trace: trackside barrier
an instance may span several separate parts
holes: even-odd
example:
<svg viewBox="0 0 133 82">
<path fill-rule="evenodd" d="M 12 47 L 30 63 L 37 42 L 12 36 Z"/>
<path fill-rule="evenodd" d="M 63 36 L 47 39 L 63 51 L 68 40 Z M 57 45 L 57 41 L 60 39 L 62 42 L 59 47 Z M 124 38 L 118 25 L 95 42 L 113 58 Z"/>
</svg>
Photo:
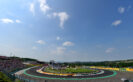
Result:
<svg viewBox="0 0 133 82">
<path fill-rule="evenodd" d="M 14 77 L 19 79 L 25 82 L 36 82 L 36 80 L 35 80 L 31 79 L 33 80 L 29 79 L 28 79 L 22 76 L 15 74 L 15 72 L 11 75 L 14 75 Z M 30 69 L 31 68 L 38 67 L 36 66 L 28 68 L 24 68 L 26 69 Z"/>
<path fill-rule="evenodd" d="M 133 68 L 116 68 L 104 67 L 91 66 L 90 67 L 90 68 L 99 69 L 111 70 L 118 71 L 124 71 L 133 72 Z"/>
<path fill-rule="evenodd" d="M 60 73 L 60 74 L 57 73 L 53 73 L 45 72 L 40 69 L 36 71 L 43 74 L 53 75 L 57 75 L 64 76 L 73 76 L 77 74 L 64 74 Z"/>
</svg>

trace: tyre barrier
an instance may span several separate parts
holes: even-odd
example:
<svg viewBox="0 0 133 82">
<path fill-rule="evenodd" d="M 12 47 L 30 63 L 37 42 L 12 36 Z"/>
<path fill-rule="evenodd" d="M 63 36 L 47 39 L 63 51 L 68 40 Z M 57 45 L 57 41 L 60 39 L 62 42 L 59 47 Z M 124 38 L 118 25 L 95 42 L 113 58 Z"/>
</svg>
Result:
<svg viewBox="0 0 133 82">
<path fill-rule="evenodd" d="M 56 73 L 52 73 L 41 71 L 44 69 L 42 68 L 38 70 L 35 71 L 42 74 L 53 75 L 66 76 L 75 76 L 75 74 L 71 73 L 73 74 L 68 74 Z"/>
</svg>

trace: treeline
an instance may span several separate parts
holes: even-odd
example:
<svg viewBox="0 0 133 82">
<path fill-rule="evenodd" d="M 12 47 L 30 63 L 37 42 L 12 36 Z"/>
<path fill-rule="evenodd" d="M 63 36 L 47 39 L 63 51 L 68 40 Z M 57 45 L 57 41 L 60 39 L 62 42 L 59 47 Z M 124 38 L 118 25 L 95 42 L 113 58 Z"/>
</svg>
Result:
<svg viewBox="0 0 133 82">
<path fill-rule="evenodd" d="M 62 64 L 67 65 L 68 65 L 72 67 L 79 66 L 101 66 L 112 67 L 116 67 L 120 68 L 125 67 L 133 67 L 133 61 L 128 62 L 130 61 L 105 61 L 103 62 L 70 62 L 72 63 L 65 62 Z"/>
<path fill-rule="evenodd" d="M 22 61 L 39 61 L 37 59 L 27 58 L 22 58 L 14 56 L 9 58 L 16 59 L 20 59 Z"/>
<path fill-rule="evenodd" d="M 11 80 L 7 75 L 1 72 L 0 73 L 0 82 L 24 82 L 16 78 L 15 80 Z"/>
<path fill-rule="evenodd" d="M 23 62 L 30 61 L 34 61 L 40 64 L 45 64 L 47 62 L 36 60 L 38 59 L 28 58 L 22 58 L 14 56 L 13 57 L 9 57 L 13 59 L 14 57 L 14 59 L 18 59 L 22 61 Z"/>
</svg>

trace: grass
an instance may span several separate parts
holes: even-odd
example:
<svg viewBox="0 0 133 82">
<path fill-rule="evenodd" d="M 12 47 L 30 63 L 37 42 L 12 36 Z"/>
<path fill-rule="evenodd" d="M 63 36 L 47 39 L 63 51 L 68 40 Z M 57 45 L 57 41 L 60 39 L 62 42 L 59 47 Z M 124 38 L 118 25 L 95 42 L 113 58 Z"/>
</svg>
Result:
<svg viewBox="0 0 133 82">
<path fill-rule="evenodd" d="M 89 69 L 79 68 L 73 68 L 59 69 L 53 69 L 49 67 L 47 67 L 47 69 L 46 67 L 44 71 L 52 73 L 89 73 L 96 72 L 96 70 Z"/>
<path fill-rule="evenodd" d="M 5 75 L 4 73 L 0 72 L 0 82 L 12 82 L 10 78 Z"/>
</svg>

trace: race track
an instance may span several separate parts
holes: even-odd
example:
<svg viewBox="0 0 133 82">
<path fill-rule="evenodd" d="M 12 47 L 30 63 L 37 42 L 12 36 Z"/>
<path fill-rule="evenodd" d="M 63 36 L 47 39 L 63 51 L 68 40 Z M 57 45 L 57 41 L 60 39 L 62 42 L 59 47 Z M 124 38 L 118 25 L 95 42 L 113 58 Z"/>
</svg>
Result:
<svg viewBox="0 0 133 82">
<path fill-rule="evenodd" d="M 99 75 L 89 76 L 84 76 L 86 77 L 80 76 L 73 77 L 69 76 L 70 77 L 62 76 L 48 75 L 38 73 L 35 71 L 41 67 L 36 67 L 31 69 L 25 70 L 25 71 L 22 75 L 21 73 L 21 77 L 24 77 L 26 79 L 33 80 L 33 82 L 122 82 L 121 79 L 122 78 L 133 79 L 133 73 L 129 72 L 117 72 L 117 74 L 114 74 L 115 72 L 104 70 L 104 73 Z M 58 79 L 60 78 L 66 78 L 64 79 Z M 112 75 L 114 76 L 111 76 Z M 44 77 L 46 78 L 43 78 Z M 83 78 L 85 79 L 82 79 Z"/>
<path fill-rule="evenodd" d="M 50 75 L 42 74 L 35 71 L 41 67 L 35 67 L 37 68 L 33 68 L 26 71 L 27 74 L 29 74 L 37 76 L 44 77 L 57 78 L 57 79 L 60 78 L 68 78 L 66 79 L 72 78 L 76 78 L 74 79 L 78 78 L 76 79 L 80 78 L 78 79 L 83 78 L 87 78 L 85 79 L 89 78 L 87 79 L 92 79 L 95 78 L 93 79 L 101 77 L 104 78 L 104 77 L 107 78 L 105 76 L 111 77 L 113 74 L 115 72 L 112 71 L 104 70 L 104 72 L 105 73 L 96 75 L 84 76 L 73 76 L 75 77 L 71 76 L 60 76 L 54 75 Z M 110 75 L 111 75 L 111 76 L 110 76 Z"/>
</svg>

